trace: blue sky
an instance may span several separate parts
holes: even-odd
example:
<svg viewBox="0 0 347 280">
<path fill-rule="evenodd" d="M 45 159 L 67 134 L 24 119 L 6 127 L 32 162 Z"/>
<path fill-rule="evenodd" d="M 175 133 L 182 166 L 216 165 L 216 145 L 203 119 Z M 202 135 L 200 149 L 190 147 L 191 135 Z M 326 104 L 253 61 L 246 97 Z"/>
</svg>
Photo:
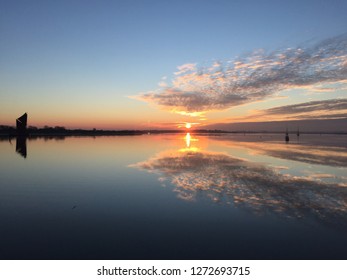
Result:
<svg viewBox="0 0 347 280">
<path fill-rule="evenodd" d="M 7 123 L 23 110 L 37 116 L 36 123 L 40 124 L 40 119 L 57 120 L 59 109 L 64 108 L 70 118 L 76 117 L 73 112 L 76 107 L 78 113 L 87 113 L 94 108 L 92 117 L 99 120 L 95 123 L 102 127 L 106 117 L 120 123 L 129 118 L 133 127 L 142 123 L 128 112 L 140 112 L 150 115 L 148 121 L 166 120 L 175 123 L 175 117 L 170 113 L 137 100 L 127 98 L 156 89 L 162 77 L 166 76 L 168 80 L 173 79 L 178 66 L 190 63 L 196 63 L 200 65 L 210 65 L 217 61 L 233 60 L 259 49 L 270 51 L 305 45 L 342 34 L 347 32 L 347 1 L 158 1 L 144 1 L 0 1 L 0 111 L 1 123 Z M 62 117 L 60 124 L 66 122 Z"/>
</svg>

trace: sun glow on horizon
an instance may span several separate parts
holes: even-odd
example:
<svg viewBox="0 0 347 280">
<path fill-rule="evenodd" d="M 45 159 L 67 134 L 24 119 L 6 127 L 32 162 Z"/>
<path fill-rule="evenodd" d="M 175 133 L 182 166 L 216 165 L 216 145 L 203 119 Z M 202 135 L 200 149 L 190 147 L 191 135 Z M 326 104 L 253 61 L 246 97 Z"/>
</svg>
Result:
<svg viewBox="0 0 347 280">
<path fill-rule="evenodd" d="M 190 129 L 192 125 L 190 124 L 192 123 L 186 123 L 185 127 L 188 129 Z"/>
</svg>

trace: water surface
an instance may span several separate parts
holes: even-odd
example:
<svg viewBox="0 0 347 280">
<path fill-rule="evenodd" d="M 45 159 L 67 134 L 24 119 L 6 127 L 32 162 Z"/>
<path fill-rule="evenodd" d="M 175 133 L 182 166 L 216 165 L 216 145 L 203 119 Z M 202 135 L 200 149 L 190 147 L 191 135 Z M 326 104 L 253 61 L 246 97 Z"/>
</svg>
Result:
<svg viewBox="0 0 347 280">
<path fill-rule="evenodd" d="M 162 134 L 134 136 L 45 138 L 31 139 L 1 139 L 0 144 L 0 259 L 347 259 L 347 137 L 342 135 L 302 135 L 298 138 L 292 134 L 289 144 L 284 143 L 283 135 L 231 135 Z"/>
</svg>

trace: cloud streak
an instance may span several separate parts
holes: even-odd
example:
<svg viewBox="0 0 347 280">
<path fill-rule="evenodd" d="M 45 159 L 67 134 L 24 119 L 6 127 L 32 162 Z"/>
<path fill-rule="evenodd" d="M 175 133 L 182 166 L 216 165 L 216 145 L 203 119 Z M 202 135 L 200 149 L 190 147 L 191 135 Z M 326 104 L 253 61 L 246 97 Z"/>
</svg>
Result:
<svg viewBox="0 0 347 280">
<path fill-rule="evenodd" d="M 273 96 L 283 90 L 297 88 L 308 88 L 325 83 L 337 82 L 346 83 L 347 73 L 347 34 L 328 39 L 306 48 L 289 48 L 284 50 L 267 53 L 263 51 L 258 51 L 232 61 L 222 62 L 215 62 L 209 67 L 200 67 L 196 64 L 191 63 L 179 66 L 171 85 L 166 85 L 156 90 L 140 94 L 137 98 L 158 105 L 164 109 L 184 114 L 196 114 L 209 111 L 226 109 L 235 106 L 265 99 Z"/>
<path fill-rule="evenodd" d="M 268 120 L 274 117 L 276 120 L 281 119 L 289 120 L 304 119 L 332 119 L 347 118 L 347 99 L 330 99 L 328 100 L 323 100 L 306 102 L 283 106 L 280 106 L 258 111 L 252 114 L 238 119 L 243 121 L 248 120 L 261 119 L 265 117 Z M 236 118 L 232 119 L 235 121 Z"/>
<path fill-rule="evenodd" d="M 276 114 L 274 115 L 283 114 L 296 114 L 312 112 L 319 111 L 330 111 L 330 113 L 333 109 L 334 111 L 347 110 L 347 99 L 332 99 L 330 100 L 314 101 L 296 104 L 284 106 L 276 107 L 265 110 L 265 114 Z"/>
</svg>

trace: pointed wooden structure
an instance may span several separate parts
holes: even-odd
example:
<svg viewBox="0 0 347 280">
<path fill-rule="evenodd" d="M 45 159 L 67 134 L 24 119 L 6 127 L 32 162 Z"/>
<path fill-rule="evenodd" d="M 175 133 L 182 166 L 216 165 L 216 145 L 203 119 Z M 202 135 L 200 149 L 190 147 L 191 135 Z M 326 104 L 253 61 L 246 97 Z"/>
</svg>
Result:
<svg viewBox="0 0 347 280">
<path fill-rule="evenodd" d="M 24 113 L 22 116 L 17 119 L 16 120 L 16 127 L 18 135 L 24 135 L 26 133 L 27 123 L 27 113 Z"/>
</svg>

